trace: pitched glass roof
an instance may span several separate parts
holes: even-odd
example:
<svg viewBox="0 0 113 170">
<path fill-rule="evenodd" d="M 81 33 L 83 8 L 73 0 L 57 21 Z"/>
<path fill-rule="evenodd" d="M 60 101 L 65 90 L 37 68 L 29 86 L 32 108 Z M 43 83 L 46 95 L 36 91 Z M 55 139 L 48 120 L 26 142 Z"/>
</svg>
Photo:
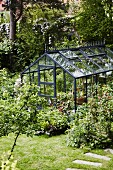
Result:
<svg viewBox="0 0 113 170">
<path fill-rule="evenodd" d="M 45 64 L 46 66 L 46 59 L 43 60 L 44 56 L 45 58 L 49 58 L 49 60 L 51 60 L 75 78 L 78 78 L 101 73 L 111 71 L 113 70 L 113 52 L 108 48 L 104 48 L 106 47 L 101 45 L 97 45 L 95 46 L 90 46 L 75 48 L 69 49 L 65 49 L 50 51 L 46 52 L 45 54 L 40 57 L 26 69 L 22 72 L 22 74 L 26 74 L 25 73 L 38 71 L 38 65 L 41 63 L 38 61 L 42 60 L 43 65 Z"/>
</svg>

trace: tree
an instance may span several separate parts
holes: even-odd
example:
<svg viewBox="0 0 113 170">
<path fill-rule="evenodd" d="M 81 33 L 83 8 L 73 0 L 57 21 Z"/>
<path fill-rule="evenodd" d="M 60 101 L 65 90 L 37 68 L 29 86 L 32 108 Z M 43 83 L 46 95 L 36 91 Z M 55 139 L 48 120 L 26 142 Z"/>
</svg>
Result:
<svg viewBox="0 0 113 170">
<path fill-rule="evenodd" d="M 32 61 L 37 52 L 39 55 L 44 53 L 45 47 L 45 33 L 44 33 L 46 28 L 45 23 L 50 22 L 50 20 L 53 22 L 58 18 L 64 15 L 64 10 L 66 10 L 61 2 L 57 0 L 53 1 L 45 1 L 37 2 L 21 0 L 9 0 L 9 2 L 6 6 L 10 11 L 10 32 L 9 41 L 5 40 L 8 38 L 4 35 L 4 36 L 3 40 L 2 38 L 2 45 L 0 50 L 1 58 L 0 60 L 1 64 L 1 68 L 5 67 L 9 69 L 10 71 L 14 72 L 16 69 L 16 71 L 20 71 L 26 66 L 24 65 L 29 65 Z M 16 28 L 18 19 L 19 21 L 18 29 Z M 5 61 L 7 60 L 8 62 Z M 6 64 L 9 63 L 11 64 Z M 19 66 L 21 65 L 22 67 Z"/>
<path fill-rule="evenodd" d="M 58 8 L 58 6 L 50 8 L 50 4 L 47 4 L 41 3 L 39 4 L 33 4 L 32 6 L 28 5 L 24 11 L 23 10 L 23 15 L 19 25 L 19 30 L 17 33 L 17 38 L 16 49 L 18 49 L 17 53 L 18 57 L 18 63 L 21 63 L 21 69 L 25 67 L 25 66 L 30 64 L 30 63 L 36 59 L 45 52 L 47 46 L 52 47 L 54 47 L 59 41 L 61 46 L 62 42 L 68 41 L 68 34 L 70 34 L 72 29 L 75 27 L 72 21 L 72 18 L 67 18 L 66 19 L 64 10 L 60 9 L 56 9 Z M 19 68 L 20 70 L 20 65 Z"/>
<path fill-rule="evenodd" d="M 113 41 L 111 37 L 113 36 L 113 0 L 103 0 L 102 3 L 104 7 L 106 19 L 106 26 L 105 24 L 107 35 L 106 34 L 107 37 L 106 38 L 107 42 L 111 44 L 112 43 L 113 45 Z"/>
<path fill-rule="evenodd" d="M 31 5 L 35 3 L 39 4 L 41 3 L 37 1 L 37 2 L 30 0 L 32 1 L 24 0 L 8 0 L 6 4 L 5 5 L 6 8 L 9 9 L 10 13 L 10 37 L 9 35 L 10 40 L 14 41 L 16 37 L 16 24 L 18 20 L 22 17 L 23 10 L 24 6 L 25 8 L 27 4 L 31 4 Z M 44 3 L 50 4 L 48 5 L 53 7 L 52 8 L 58 7 L 59 9 L 62 8 L 63 8 L 63 6 L 61 2 L 57 0 L 53 2 L 54 1 L 48 0 L 50 1 L 46 1 L 42 2 L 44 1 L 40 2 L 43 4 Z"/>
<path fill-rule="evenodd" d="M 75 27 L 74 20 L 73 18 L 69 18 L 65 15 L 68 9 L 68 5 L 64 5 L 64 4 L 57 0 L 53 1 L 55 2 L 49 0 L 40 2 L 38 1 L 35 3 L 31 1 L 30 2 L 26 1 L 26 6 L 24 2 L 24 0 L 23 1 L 12 0 L 12 3 L 10 4 L 9 5 L 11 17 L 10 18 L 10 40 L 12 41 L 1 40 L 3 41 L 2 46 L 2 50 L 0 50 L 1 57 L 0 62 L 1 60 L 1 68 L 5 67 L 9 69 L 9 70 L 13 72 L 16 71 L 22 71 L 22 69 L 26 67 L 25 66 L 30 64 L 31 62 L 35 60 L 35 57 L 38 57 L 44 53 L 46 49 L 46 45 L 50 47 L 53 46 L 57 46 L 60 44 L 60 47 L 62 43 L 68 46 L 72 39 L 72 44 L 76 44 L 76 39 L 74 43 L 74 38 L 76 38 L 76 31 Z M 17 22 L 19 19 L 19 25 L 17 30 L 16 28 Z M 15 2 L 17 1 L 18 3 Z"/>
<path fill-rule="evenodd" d="M 89 0 L 83 0 L 81 6 L 81 10 L 77 18 L 77 26 L 79 33 L 80 34 L 83 41 L 89 41 L 105 39 L 108 42 L 106 43 L 113 43 L 112 39 L 111 42 L 108 40 L 110 40 L 113 33 L 113 19 L 112 14 L 113 16 L 112 9 L 112 0 L 102 0 L 104 1 L 98 0 L 93 0 L 87 1 Z"/>
<path fill-rule="evenodd" d="M 12 39 L 14 41 L 15 40 L 16 30 L 16 22 L 18 21 L 22 14 L 23 6 L 22 0 L 16 1 L 18 0 L 11 0 L 11 3 L 9 7 L 10 11 L 10 36 L 9 36 L 11 41 Z"/>
<path fill-rule="evenodd" d="M 10 11 L 10 32 L 9 39 L 13 41 L 15 40 L 16 36 L 16 24 L 18 20 L 19 20 L 22 15 L 23 9 L 23 0 L 7 0 L 5 5 L 3 5 L 6 9 Z"/>
<path fill-rule="evenodd" d="M 27 83 L 24 83 L 22 86 L 20 79 L 17 79 L 16 84 L 15 82 L 17 75 L 14 79 L 14 76 L 8 73 L 6 69 L 2 69 L 4 70 L 0 70 L 0 137 L 8 135 L 10 133 L 14 133 L 15 135 L 15 139 L 13 145 L 11 149 L 11 153 L 8 157 L 8 160 L 10 160 L 12 154 L 15 146 L 16 146 L 16 142 L 20 134 L 32 135 L 34 134 L 34 130 L 36 130 L 34 127 L 37 122 L 37 114 L 39 113 L 38 106 L 45 106 L 46 100 L 43 98 L 38 96 L 38 88 L 37 86 L 33 84 L 31 85 Z"/>
</svg>

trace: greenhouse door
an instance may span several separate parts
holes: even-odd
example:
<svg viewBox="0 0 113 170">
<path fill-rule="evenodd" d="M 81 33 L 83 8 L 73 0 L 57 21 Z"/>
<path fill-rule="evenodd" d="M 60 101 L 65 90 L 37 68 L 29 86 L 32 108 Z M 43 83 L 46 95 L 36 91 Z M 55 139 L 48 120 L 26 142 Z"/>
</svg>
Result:
<svg viewBox="0 0 113 170">
<path fill-rule="evenodd" d="M 38 68 L 38 85 L 40 88 L 39 95 L 42 96 L 48 97 L 52 97 L 56 98 L 56 70 L 55 66 L 47 65 L 39 65 Z"/>
</svg>

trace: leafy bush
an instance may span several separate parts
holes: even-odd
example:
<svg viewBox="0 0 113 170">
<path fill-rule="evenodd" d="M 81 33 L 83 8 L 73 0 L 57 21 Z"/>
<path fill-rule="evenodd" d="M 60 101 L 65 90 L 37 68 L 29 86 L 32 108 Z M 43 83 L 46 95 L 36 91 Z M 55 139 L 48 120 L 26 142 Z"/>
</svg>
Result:
<svg viewBox="0 0 113 170">
<path fill-rule="evenodd" d="M 46 109 L 40 111 L 37 115 L 36 121 L 34 125 L 34 129 L 37 130 L 36 134 L 44 133 L 48 133 L 48 135 L 53 136 L 51 135 L 56 135 L 61 134 L 65 132 L 69 126 L 68 125 L 70 121 L 71 117 L 70 110 L 74 109 L 73 108 L 72 96 L 73 95 L 69 94 L 63 92 L 59 92 L 57 96 L 57 102 L 53 100 L 55 100 L 56 99 L 51 99 L 51 105 L 47 108 L 46 106 Z"/>
<path fill-rule="evenodd" d="M 63 133 L 64 133 L 68 126 L 68 116 L 65 114 L 54 108 L 54 110 L 50 110 L 44 111 L 45 110 L 40 111 L 37 115 L 37 122 L 34 126 L 35 130 L 37 129 L 36 135 L 37 134 L 41 131 L 44 133 L 48 134 L 49 136 L 56 135 Z"/>
<path fill-rule="evenodd" d="M 59 94 L 58 92 L 57 99 L 57 106 L 58 110 L 64 113 L 70 114 L 70 109 L 71 111 L 74 107 L 73 97 L 71 93 L 70 92 L 68 93 L 60 92 Z"/>
<path fill-rule="evenodd" d="M 70 124 L 70 130 L 68 130 L 68 134 L 67 141 L 68 145 L 78 147 L 89 146 L 92 148 L 98 147 L 99 148 L 103 148 L 107 146 L 112 144 L 113 140 L 112 136 L 113 132 L 112 126 L 113 116 L 112 105 L 113 107 L 113 101 L 112 97 L 113 91 L 113 87 L 112 89 L 113 84 L 110 85 L 112 86 L 103 86 L 102 88 L 102 92 L 103 90 L 102 96 L 98 96 L 91 99 L 88 104 L 85 104 L 79 107 L 78 108 L 76 113 L 73 117 L 73 121 Z"/>
</svg>

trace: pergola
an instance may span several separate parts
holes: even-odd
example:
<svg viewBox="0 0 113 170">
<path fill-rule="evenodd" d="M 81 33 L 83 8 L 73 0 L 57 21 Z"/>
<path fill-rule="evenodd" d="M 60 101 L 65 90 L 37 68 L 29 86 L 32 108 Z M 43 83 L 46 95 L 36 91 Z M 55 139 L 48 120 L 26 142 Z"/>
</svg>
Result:
<svg viewBox="0 0 113 170">
<path fill-rule="evenodd" d="M 71 91 L 73 96 L 74 108 L 76 110 L 78 102 L 78 90 L 80 85 L 82 86 L 82 90 L 79 91 L 84 91 L 84 101 L 87 102 L 89 97 L 92 92 L 91 90 L 89 95 L 89 86 L 97 85 L 100 81 L 100 80 L 102 76 L 105 84 L 106 82 L 106 75 L 112 75 L 113 67 L 113 52 L 108 48 L 104 45 L 95 45 L 93 46 L 89 45 L 91 46 L 86 46 L 75 48 L 71 48 L 56 50 L 56 49 L 51 51 L 51 50 L 47 51 L 21 73 L 21 76 L 22 80 L 25 75 L 29 76 L 29 80 L 31 84 L 33 82 L 39 86 L 40 86 L 39 96 L 44 96 L 49 98 L 53 98 L 57 99 L 57 77 L 60 73 L 62 70 L 62 80 L 63 92 L 68 92 L 67 87 L 67 81 L 69 81 L 66 76 L 66 75 L 70 76 L 72 80 L 71 85 Z M 98 90 L 99 89 L 96 89 L 96 95 Z"/>
</svg>

